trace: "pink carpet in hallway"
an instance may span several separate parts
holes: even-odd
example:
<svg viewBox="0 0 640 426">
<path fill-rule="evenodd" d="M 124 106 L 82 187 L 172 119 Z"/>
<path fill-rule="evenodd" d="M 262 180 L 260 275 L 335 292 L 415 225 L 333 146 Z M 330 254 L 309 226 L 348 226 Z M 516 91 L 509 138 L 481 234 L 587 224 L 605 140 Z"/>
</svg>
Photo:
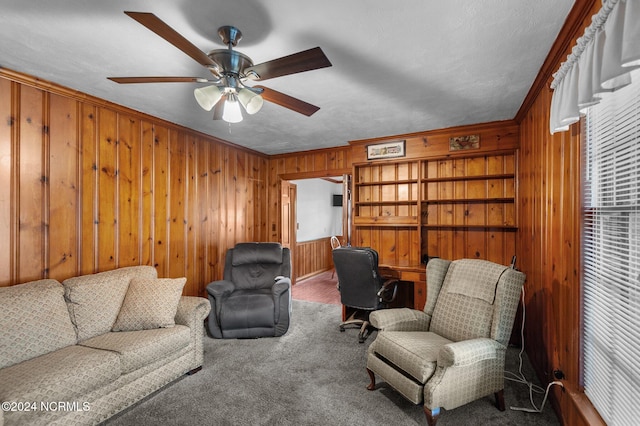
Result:
<svg viewBox="0 0 640 426">
<path fill-rule="evenodd" d="M 297 282 L 292 288 L 292 298 L 298 300 L 310 301 L 314 302 L 340 305 L 340 294 L 337 288 L 337 275 L 332 276 L 334 270 L 329 270 L 309 278 Z"/>
</svg>

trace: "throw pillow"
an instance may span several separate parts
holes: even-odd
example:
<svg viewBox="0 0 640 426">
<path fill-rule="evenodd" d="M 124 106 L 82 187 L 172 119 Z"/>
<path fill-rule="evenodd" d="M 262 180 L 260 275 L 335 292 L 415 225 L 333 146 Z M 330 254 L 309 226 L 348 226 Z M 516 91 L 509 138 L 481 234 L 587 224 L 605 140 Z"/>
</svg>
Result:
<svg viewBox="0 0 640 426">
<path fill-rule="evenodd" d="M 69 278 L 63 281 L 65 296 L 70 317 L 76 329 L 78 341 L 83 341 L 110 331 L 114 324 L 125 297 L 130 281 L 134 278 L 157 278 L 157 272 L 155 268 L 147 265 L 141 266 L 130 266 L 102 272 Z"/>
<path fill-rule="evenodd" d="M 151 279 L 133 278 L 130 283 L 123 303 L 112 331 L 131 331 L 173 327 L 175 323 L 175 316 L 186 279 L 185 277 L 173 279 L 169 278 Z"/>
</svg>

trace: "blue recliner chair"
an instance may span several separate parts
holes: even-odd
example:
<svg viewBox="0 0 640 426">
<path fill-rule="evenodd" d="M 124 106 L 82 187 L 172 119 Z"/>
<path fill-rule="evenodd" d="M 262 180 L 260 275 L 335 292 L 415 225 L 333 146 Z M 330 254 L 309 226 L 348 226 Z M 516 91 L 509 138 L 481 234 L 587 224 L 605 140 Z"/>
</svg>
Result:
<svg viewBox="0 0 640 426">
<path fill-rule="evenodd" d="M 208 322 L 208 328 L 213 338 L 242 338 L 275 337 L 285 334 L 289 327 L 291 303 L 291 275 L 290 252 L 288 248 L 283 248 L 280 243 L 255 242 L 253 243 L 240 243 L 226 252 L 223 280 L 211 282 L 207 286 L 208 297 L 212 307 Z"/>
</svg>

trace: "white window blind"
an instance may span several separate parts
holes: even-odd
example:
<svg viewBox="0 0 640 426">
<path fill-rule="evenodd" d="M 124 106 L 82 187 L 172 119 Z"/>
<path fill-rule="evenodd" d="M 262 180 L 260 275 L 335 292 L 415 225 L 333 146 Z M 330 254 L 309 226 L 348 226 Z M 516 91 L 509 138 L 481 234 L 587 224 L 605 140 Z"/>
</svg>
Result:
<svg viewBox="0 0 640 426">
<path fill-rule="evenodd" d="M 583 317 L 584 326 L 583 343 L 585 393 L 609 426 L 637 424 L 640 414 L 640 197 L 640 74 L 636 73 L 632 84 L 606 96 L 601 103 L 588 109 L 585 121 L 585 171 L 583 217 Z"/>
</svg>

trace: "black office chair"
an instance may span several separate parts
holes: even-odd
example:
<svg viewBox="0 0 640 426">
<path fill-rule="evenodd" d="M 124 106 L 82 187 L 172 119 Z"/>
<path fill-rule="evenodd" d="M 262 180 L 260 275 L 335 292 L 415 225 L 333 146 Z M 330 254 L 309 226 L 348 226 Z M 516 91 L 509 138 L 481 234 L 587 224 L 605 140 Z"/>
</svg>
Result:
<svg viewBox="0 0 640 426">
<path fill-rule="evenodd" d="M 356 325 L 361 328 L 357 338 L 362 344 L 371 333 L 373 329 L 369 322 L 369 315 L 372 311 L 386 307 L 395 299 L 398 280 L 394 279 L 386 280 L 380 276 L 378 269 L 378 254 L 374 249 L 366 247 L 342 247 L 333 249 L 332 253 L 335 269 L 338 276 L 338 284 L 341 297 L 341 303 L 346 307 L 348 318 L 339 325 L 340 331 L 345 331 L 345 325 Z"/>
</svg>

